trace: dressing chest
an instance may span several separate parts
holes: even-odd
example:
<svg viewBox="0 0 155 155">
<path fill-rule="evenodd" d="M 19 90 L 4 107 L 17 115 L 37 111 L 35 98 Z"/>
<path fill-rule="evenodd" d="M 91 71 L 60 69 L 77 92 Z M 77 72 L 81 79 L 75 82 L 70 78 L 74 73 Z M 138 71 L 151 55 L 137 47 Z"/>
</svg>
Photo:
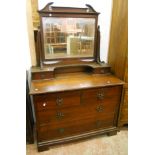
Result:
<svg viewBox="0 0 155 155">
<path fill-rule="evenodd" d="M 94 10 L 91 5 L 86 5 L 86 8 L 57 7 L 51 5 L 54 3 L 48 3 L 43 9 L 39 11 L 40 17 L 40 28 L 37 33 L 36 55 L 38 66 L 32 67 L 29 73 L 30 96 L 32 97 L 36 128 L 35 128 L 37 140 L 38 151 L 46 150 L 51 146 L 91 137 L 97 135 L 107 134 L 110 135 L 116 134 L 118 130 L 117 125 L 118 114 L 121 100 L 122 89 L 124 82 L 112 75 L 108 64 L 100 61 L 100 34 L 99 27 L 97 23 L 99 13 Z"/>
</svg>

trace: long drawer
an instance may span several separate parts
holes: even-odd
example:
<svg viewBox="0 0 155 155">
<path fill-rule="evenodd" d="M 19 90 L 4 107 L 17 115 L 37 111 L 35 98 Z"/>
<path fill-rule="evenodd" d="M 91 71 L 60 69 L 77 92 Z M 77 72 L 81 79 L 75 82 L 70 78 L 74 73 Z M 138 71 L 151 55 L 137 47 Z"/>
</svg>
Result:
<svg viewBox="0 0 155 155">
<path fill-rule="evenodd" d="M 71 125 L 67 124 L 62 124 L 61 127 L 58 127 L 54 125 L 50 124 L 43 126 L 39 127 L 38 129 L 39 131 L 37 136 L 39 141 L 43 141 L 52 139 L 63 138 L 63 137 L 75 135 L 88 132 L 91 131 L 97 130 L 102 128 L 112 127 L 113 125 L 113 115 L 115 114 L 111 114 L 103 118 L 89 118 L 77 121 L 73 122 L 75 123 Z"/>
</svg>

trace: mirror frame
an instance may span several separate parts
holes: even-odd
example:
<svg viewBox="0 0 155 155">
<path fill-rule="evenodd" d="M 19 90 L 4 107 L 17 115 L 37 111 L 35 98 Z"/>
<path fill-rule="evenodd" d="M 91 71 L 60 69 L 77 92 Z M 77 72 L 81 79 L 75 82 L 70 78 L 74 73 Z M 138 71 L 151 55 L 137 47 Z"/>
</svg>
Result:
<svg viewBox="0 0 155 155">
<path fill-rule="evenodd" d="M 85 63 L 97 61 L 97 44 L 98 46 L 97 39 L 97 33 L 98 21 L 98 17 L 99 13 L 94 10 L 93 7 L 87 4 L 86 3 L 87 8 L 82 8 L 64 7 L 60 7 L 52 6 L 53 2 L 49 3 L 42 9 L 38 11 L 40 16 L 40 54 L 40 60 L 41 66 L 44 66 L 54 64 L 70 64 Z M 65 58 L 67 57 L 59 58 L 45 59 L 44 42 L 43 25 L 42 18 L 45 17 L 61 17 L 68 18 L 66 17 L 73 18 L 91 18 L 95 19 L 95 26 L 94 45 L 94 49 L 93 56 L 91 57 L 75 57 Z"/>
</svg>

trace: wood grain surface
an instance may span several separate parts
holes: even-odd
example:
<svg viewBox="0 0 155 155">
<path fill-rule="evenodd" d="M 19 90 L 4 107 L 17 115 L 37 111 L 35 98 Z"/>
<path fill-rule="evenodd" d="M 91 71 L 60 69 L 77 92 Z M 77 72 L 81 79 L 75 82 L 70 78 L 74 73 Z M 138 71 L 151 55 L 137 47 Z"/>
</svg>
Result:
<svg viewBox="0 0 155 155">
<path fill-rule="evenodd" d="M 125 83 L 121 80 L 112 75 L 93 74 L 87 74 L 83 73 L 79 74 L 76 73 L 74 74 L 67 75 L 63 77 L 58 77 L 53 79 L 47 80 L 37 80 L 31 81 L 30 94 L 40 94 L 44 93 L 57 92 L 73 90 L 83 89 L 99 87 L 117 85 L 121 85 Z"/>
</svg>

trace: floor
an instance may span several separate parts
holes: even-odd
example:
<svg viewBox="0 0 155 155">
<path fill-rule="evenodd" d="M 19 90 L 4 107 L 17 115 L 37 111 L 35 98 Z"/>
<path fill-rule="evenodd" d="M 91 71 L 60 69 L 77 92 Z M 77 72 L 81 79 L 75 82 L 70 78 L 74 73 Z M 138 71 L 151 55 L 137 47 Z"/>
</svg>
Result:
<svg viewBox="0 0 155 155">
<path fill-rule="evenodd" d="M 27 155 L 127 155 L 128 153 L 128 131 L 126 130 L 121 130 L 121 131 L 116 134 L 118 135 L 110 136 L 111 137 L 106 136 L 106 135 L 95 138 L 85 140 L 85 141 L 67 144 L 65 145 L 61 145 L 52 148 L 47 151 L 42 152 L 38 153 L 37 151 L 36 144 L 29 144 L 26 146 L 27 151 Z"/>
</svg>

